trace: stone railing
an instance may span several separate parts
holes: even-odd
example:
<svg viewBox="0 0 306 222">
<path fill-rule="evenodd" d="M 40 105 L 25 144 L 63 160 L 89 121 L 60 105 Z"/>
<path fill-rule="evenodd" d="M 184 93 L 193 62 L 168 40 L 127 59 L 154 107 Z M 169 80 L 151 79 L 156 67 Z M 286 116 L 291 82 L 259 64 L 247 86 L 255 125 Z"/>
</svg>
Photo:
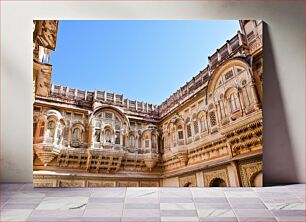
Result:
<svg viewBox="0 0 306 222">
<path fill-rule="evenodd" d="M 80 101 L 97 101 L 106 104 L 114 105 L 119 106 L 128 110 L 133 111 L 146 113 L 156 115 L 158 115 L 159 111 L 159 106 L 135 100 L 131 100 L 126 98 L 122 95 L 109 92 L 96 90 L 95 92 L 85 90 L 81 90 L 60 85 L 56 85 L 52 84 L 50 90 L 49 96 L 54 97 L 71 100 Z"/>
<path fill-rule="evenodd" d="M 254 41 L 249 44 L 249 53 L 251 54 L 258 50 L 258 49 L 262 48 L 263 44 L 262 36 L 260 35 L 261 36 L 257 36 Z"/>
<path fill-rule="evenodd" d="M 208 80 L 210 75 L 210 71 L 217 67 L 217 65 L 226 59 L 231 56 L 242 46 L 246 47 L 246 41 L 245 36 L 238 31 L 236 35 L 231 39 L 229 40 L 219 49 L 211 56 L 208 57 L 209 65 L 190 81 L 188 82 L 182 87 L 174 93 L 162 103 L 159 107 L 159 112 L 161 117 L 164 117 L 177 107 L 179 104 L 183 103 L 184 99 L 194 94 L 197 90 L 199 88 L 205 84 Z"/>
<path fill-rule="evenodd" d="M 247 44 L 246 41 L 245 36 L 238 31 L 236 35 L 231 39 L 226 42 L 220 49 L 217 49 L 217 50 L 213 55 L 208 57 L 209 64 L 210 70 L 215 69 L 218 64 L 229 57 L 230 55 L 242 46 L 245 46 L 245 48 Z"/>
<path fill-rule="evenodd" d="M 209 77 L 209 72 L 207 66 L 205 69 L 200 72 L 197 76 L 193 77 L 193 79 L 185 84 L 185 85 L 178 90 L 162 103 L 159 107 L 159 111 L 160 117 L 164 117 L 191 96 L 195 94 L 201 86 L 202 86 L 208 81 Z"/>
<path fill-rule="evenodd" d="M 144 113 L 157 114 L 159 113 L 159 109 L 157 105 L 149 104 L 151 103 L 142 102 L 135 100 L 131 100 L 126 98 L 121 94 L 117 94 L 105 91 L 101 91 L 97 90 L 94 93 L 94 99 L 103 103 L 106 103 L 123 107 L 131 111 L 144 112 Z"/>
</svg>

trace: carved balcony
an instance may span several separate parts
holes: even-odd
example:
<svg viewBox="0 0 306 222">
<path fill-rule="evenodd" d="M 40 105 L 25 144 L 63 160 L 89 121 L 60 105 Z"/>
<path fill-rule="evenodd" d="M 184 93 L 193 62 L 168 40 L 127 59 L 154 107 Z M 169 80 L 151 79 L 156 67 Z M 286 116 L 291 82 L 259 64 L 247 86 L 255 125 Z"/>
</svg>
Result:
<svg viewBox="0 0 306 222">
<path fill-rule="evenodd" d="M 143 155 L 145 164 L 147 168 L 151 171 L 156 165 L 159 159 L 159 155 L 157 154 L 151 153 L 147 153 L 149 154 L 145 154 Z"/>
</svg>

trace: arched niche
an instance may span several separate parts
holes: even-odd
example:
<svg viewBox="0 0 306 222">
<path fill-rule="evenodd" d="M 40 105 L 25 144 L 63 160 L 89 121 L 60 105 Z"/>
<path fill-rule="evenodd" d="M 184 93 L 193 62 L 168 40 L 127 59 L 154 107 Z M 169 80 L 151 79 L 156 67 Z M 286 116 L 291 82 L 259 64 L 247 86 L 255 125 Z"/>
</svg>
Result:
<svg viewBox="0 0 306 222">
<path fill-rule="evenodd" d="M 227 187 L 227 185 L 225 181 L 221 178 L 216 178 L 212 179 L 209 185 L 211 187 Z"/>
<path fill-rule="evenodd" d="M 85 137 L 85 128 L 82 123 L 76 123 L 72 125 L 71 130 L 71 147 L 79 148 L 80 147 L 83 145 Z"/>
<path fill-rule="evenodd" d="M 90 117 L 89 121 L 90 125 L 91 145 L 92 148 L 104 148 L 121 147 L 125 145 L 126 135 L 127 137 L 129 126 L 130 128 L 129 120 L 119 108 L 111 106 L 100 106 L 94 110 Z"/>
<path fill-rule="evenodd" d="M 240 58 L 235 58 L 225 62 L 225 63 L 214 70 L 208 83 L 207 94 L 208 98 L 214 97 L 219 98 L 220 94 L 215 95 L 217 90 L 218 86 L 223 85 L 229 80 L 233 79 L 237 79 L 237 81 L 234 81 L 234 86 L 238 87 L 240 84 L 240 78 L 247 79 L 248 83 L 252 78 L 252 74 L 251 76 L 250 70 L 251 70 L 249 65 L 244 59 Z M 240 76 L 238 80 L 236 77 L 241 73 L 245 73 L 245 76 L 241 77 Z"/>
<path fill-rule="evenodd" d="M 65 126 L 66 125 L 64 120 L 60 112 L 56 110 L 48 110 L 46 113 L 45 118 L 46 116 L 46 126 L 44 138 L 44 143 L 48 144 L 52 144 L 55 146 L 60 146 L 62 141 L 62 133 L 63 129 Z"/>
<path fill-rule="evenodd" d="M 253 174 L 250 180 L 251 186 L 256 187 L 262 187 L 263 185 L 263 175 L 262 171 L 260 171 L 258 172 Z"/>
</svg>

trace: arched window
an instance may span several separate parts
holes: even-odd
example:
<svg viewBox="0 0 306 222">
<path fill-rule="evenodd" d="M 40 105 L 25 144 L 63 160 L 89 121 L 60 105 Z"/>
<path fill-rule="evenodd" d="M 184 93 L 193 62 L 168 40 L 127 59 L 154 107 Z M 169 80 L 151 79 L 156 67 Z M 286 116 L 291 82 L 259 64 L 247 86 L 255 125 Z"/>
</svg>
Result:
<svg viewBox="0 0 306 222">
<path fill-rule="evenodd" d="M 248 86 L 247 87 L 247 82 L 248 81 L 244 80 L 242 82 L 243 89 L 242 87 L 242 93 L 244 100 L 245 105 L 248 106 L 251 104 L 250 98 L 249 95 L 247 88 Z"/>
<path fill-rule="evenodd" d="M 48 123 L 48 129 L 47 133 L 48 132 L 47 136 L 50 138 L 54 138 L 56 127 L 56 125 L 54 121 L 52 120 L 51 119 Z"/>
<path fill-rule="evenodd" d="M 155 135 L 153 135 L 151 136 L 152 144 L 152 148 L 157 148 L 157 140 Z"/>
<path fill-rule="evenodd" d="M 232 93 L 230 96 L 230 100 L 231 108 L 232 113 L 235 112 L 240 109 L 240 105 L 238 97 L 236 93 Z"/>
<path fill-rule="evenodd" d="M 96 142 L 100 142 L 100 129 L 96 129 L 95 131 L 94 138 L 95 143 Z"/>
<path fill-rule="evenodd" d="M 82 138 L 83 134 L 82 130 L 78 127 L 76 127 L 73 129 L 72 136 L 72 142 L 78 143 L 82 142 Z"/>
<path fill-rule="evenodd" d="M 201 120 L 201 131 L 203 132 L 207 130 L 206 121 L 206 120 L 205 113 L 201 118 L 200 122 Z"/>
<path fill-rule="evenodd" d="M 129 138 L 129 146 L 134 148 L 135 146 L 135 139 L 134 135 L 130 135 Z"/>
<path fill-rule="evenodd" d="M 45 122 L 43 122 L 40 124 L 40 128 L 39 137 L 43 137 L 44 136 L 45 126 Z"/>
<path fill-rule="evenodd" d="M 227 117 L 226 116 L 226 112 L 224 102 L 224 96 L 222 93 L 220 96 L 220 102 L 219 100 L 221 114 L 221 118 Z"/>
<path fill-rule="evenodd" d="M 217 123 L 215 113 L 214 111 L 213 111 L 209 113 L 210 123 L 210 124 L 212 127 L 217 125 Z"/>
<path fill-rule="evenodd" d="M 145 148 L 149 148 L 150 144 L 150 140 L 148 135 L 146 135 L 145 138 Z"/>
<path fill-rule="evenodd" d="M 199 131 L 198 122 L 196 117 L 194 117 L 193 121 L 193 125 L 194 133 L 195 135 L 199 133 Z"/>
<path fill-rule="evenodd" d="M 57 133 L 56 140 L 57 138 L 56 143 L 58 145 L 59 145 L 61 141 L 62 136 L 62 132 L 61 129 L 57 129 Z"/>
<path fill-rule="evenodd" d="M 183 132 L 183 128 L 180 124 L 177 129 L 179 130 L 177 130 L 178 136 L 178 138 L 179 140 L 183 140 L 184 138 Z"/>
<path fill-rule="evenodd" d="M 120 130 L 116 130 L 115 135 L 115 144 L 119 144 L 118 145 L 122 143 L 120 143 L 121 141 L 121 134 Z"/>
<path fill-rule="evenodd" d="M 94 129 L 93 138 L 92 138 L 95 143 L 97 143 L 104 142 L 102 143 L 108 146 L 113 145 L 121 145 L 128 146 L 128 144 L 123 144 L 125 142 L 128 143 L 128 137 L 126 142 L 123 140 L 123 136 L 122 133 L 125 129 L 126 125 L 125 119 L 121 117 L 119 113 L 115 110 L 113 110 L 110 108 L 106 108 L 94 114 L 93 123 Z M 92 144 L 96 147 L 99 147 L 103 144 Z M 103 129 L 103 125 L 105 126 L 104 131 Z"/>
<path fill-rule="evenodd" d="M 190 118 L 187 118 L 186 123 L 187 133 L 187 137 L 189 137 L 187 138 L 192 137 L 192 133 L 191 128 Z"/>
<path fill-rule="evenodd" d="M 166 137 L 164 137 L 164 147 L 167 148 L 168 146 L 168 138 Z"/>
<path fill-rule="evenodd" d="M 104 135 L 105 135 L 104 139 L 106 140 L 103 142 L 108 143 L 112 143 L 111 136 L 111 130 L 109 129 L 105 129 Z"/>
</svg>

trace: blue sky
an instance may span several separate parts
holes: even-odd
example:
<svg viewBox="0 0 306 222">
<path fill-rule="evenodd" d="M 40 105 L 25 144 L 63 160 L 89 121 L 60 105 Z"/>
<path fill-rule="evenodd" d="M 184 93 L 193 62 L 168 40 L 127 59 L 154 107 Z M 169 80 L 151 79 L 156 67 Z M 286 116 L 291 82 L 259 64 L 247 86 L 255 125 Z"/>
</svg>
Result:
<svg viewBox="0 0 306 222">
<path fill-rule="evenodd" d="M 84 90 L 93 90 L 98 89 L 123 94 L 128 98 L 155 104 L 159 104 L 207 66 L 208 61 L 207 57 L 213 53 L 237 33 L 240 28 L 238 20 L 217 21 L 191 20 L 187 21 L 183 20 L 126 21 L 115 20 L 111 21 L 67 21 L 59 22 L 56 51 L 52 53 L 51 62 L 53 66 L 52 81 L 54 83 Z"/>
</svg>

